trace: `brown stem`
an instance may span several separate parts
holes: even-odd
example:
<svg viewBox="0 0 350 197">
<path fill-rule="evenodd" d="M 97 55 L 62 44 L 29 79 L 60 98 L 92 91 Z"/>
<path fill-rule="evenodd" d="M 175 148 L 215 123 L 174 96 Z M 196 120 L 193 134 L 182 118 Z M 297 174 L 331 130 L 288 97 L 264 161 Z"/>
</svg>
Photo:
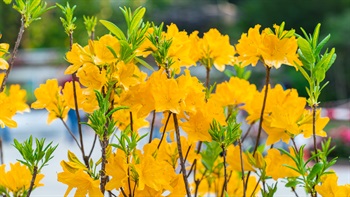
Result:
<svg viewBox="0 0 350 197">
<path fill-rule="evenodd" d="M 153 136 L 154 127 L 156 114 L 155 110 L 153 110 L 153 112 L 151 126 L 149 139 L 149 143 L 151 143 Z"/>
<path fill-rule="evenodd" d="M 0 165 L 4 164 L 3 151 L 2 138 L 0 135 Z"/>
<path fill-rule="evenodd" d="M 222 148 L 221 146 L 223 154 L 223 159 L 224 175 L 224 182 L 222 190 L 221 197 L 223 197 L 225 192 L 226 190 L 227 192 L 227 174 L 226 159 L 226 151 L 224 146 L 222 144 Z"/>
<path fill-rule="evenodd" d="M 299 151 L 294 138 L 292 137 L 291 139 L 294 147 L 298 154 Z"/>
<path fill-rule="evenodd" d="M 252 197 L 255 192 L 256 191 L 259 184 L 261 180 L 261 178 L 260 176 L 255 186 L 253 192 L 252 190 L 251 197 Z M 249 177 L 247 177 L 247 179 L 246 183 L 248 184 L 248 179 Z M 249 176 L 249 174 L 247 175 Z M 251 172 L 251 171 L 250 170 L 250 172 Z"/>
<path fill-rule="evenodd" d="M 127 195 L 122 187 L 120 187 L 121 193 L 122 193 L 124 197 L 127 197 Z"/>
<path fill-rule="evenodd" d="M 256 141 L 255 147 L 254 148 L 253 155 L 254 157 L 255 153 L 257 150 L 259 143 L 262 130 L 262 126 L 264 114 L 266 103 L 268 91 L 269 86 L 270 72 L 271 68 L 269 66 L 265 66 L 266 68 L 266 73 L 265 90 L 264 97 L 263 101 L 262 106 L 260 117 L 259 125 L 258 134 Z"/>
<path fill-rule="evenodd" d="M 293 192 L 294 193 L 296 197 L 299 197 L 295 189 L 295 187 L 291 187 Z"/>
<path fill-rule="evenodd" d="M 101 149 L 102 155 L 101 159 L 102 158 L 100 174 L 101 180 L 100 185 L 100 189 L 103 195 L 105 192 L 105 186 L 107 183 L 107 176 L 105 172 L 105 170 L 107 159 L 106 150 L 108 146 L 108 144 L 107 131 L 105 130 L 103 135 L 103 139 L 101 143 L 102 147 L 102 151 Z"/>
<path fill-rule="evenodd" d="M 246 138 L 249 134 L 252 128 L 255 123 L 255 122 L 256 121 L 252 122 L 247 131 L 243 137 L 241 141 L 242 144 Z"/>
<path fill-rule="evenodd" d="M 205 85 L 206 83 L 206 88 L 209 89 L 210 79 L 210 68 L 208 67 L 206 67 L 206 81 Z"/>
<path fill-rule="evenodd" d="M 127 171 L 128 179 L 128 185 L 129 193 L 129 197 L 132 197 L 133 196 L 131 188 L 131 183 L 130 174 L 129 159 L 129 155 L 127 156 L 127 160 L 128 170 L 127 168 L 128 172 Z"/>
<path fill-rule="evenodd" d="M 17 56 L 19 46 L 22 39 L 23 34 L 25 30 L 24 21 L 24 17 L 22 14 L 21 20 L 21 24 L 20 29 L 18 33 L 17 39 L 15 43 L 15 45 L 12 54 L 11 60 L 8 68 L 5 73 L 5 75 L 2 82 L 0 89 L 0 93 L 3 92 L 4 88 L 5 88 L 6 82 L 11 71 L 13 67 L 15 59 L 16 59 L 16 54 Z"/>
<path fill-rule="evenodd" d="M 243 189 L 243 197 L 246 197 L 246 187 L 245 178 L 244 171 L 243 158 L 242 143 L 240 139 L 238 141 L 240 152 L 240 157 L 241 169 L 242 175 L 241 179 L 242 177 Z"/>
<path fill-rule="evenodd" d="M 131 110 L 129 113 L 130 119 L 130 127 L 132 133 L 134 131 L 133 126 L 133 118 Z"/>
<path fill-rule="evenodd" d="M 34 166 L 32 177 L 29 189 L 28 190 L 27 196 L 25 197 L 29 197 L 33 189 L 35 181 L 38 171 L 38 170 L 37 166 Z"/>
<path fill-rule="evenodd" d="M 88 158 L 91 158 L 92 154 L 93 151 L 96 144 L 97 139 L 97 135 L 95 132 L 95 134 L 92 146 L 88 156 Z"/>
<path fill-rule="evenodd" d="M 164 126 L 163 133 L 159 143 L 157 147 L 157 149 L 159 149 L 162 142 L 164 138 L 166 129 L 171 115 L 171 112 L 169 112 L 166 122 Z"/>
<path fill-rule="evenodd" d="M 207 172 L 207 170 L 206 168 L 202 175 L 201 179 L 196 179 L 195 182 L 195 197 L 197 197 L 198 193 L 198 189 L 201 182 L 202 181 L 204 180 L 206 172 Z M 209 194 L 208 195 L 209 197 Z"/>
<path fill-rule="evenodd" d="M 82 151 L 81 147 L 77 139 L 72 132 L 66 123 L 61 117 L 60 119 L 61 121 L 71 136 L 76 143 L 79 149 Z"/>
<path fill-rule="evenodd" d="M 181 170 L 183 177 L 185 185 L 187 196 L 187 197 L 191 197 L 190 189 L 189 188 L 189 184 L 186 175 L 186 171 L 185 166 L 184 159 L 182 151 L 180 135 L 179 126 L 177 118 L 177 116 L 174 112 L 173 114 L 173 117 L 175 129 L 176 137 L 177 141 L 177 145 L 180 161 Z M 169 113 L 171 113 L 170 111 Z"/>
</svg>

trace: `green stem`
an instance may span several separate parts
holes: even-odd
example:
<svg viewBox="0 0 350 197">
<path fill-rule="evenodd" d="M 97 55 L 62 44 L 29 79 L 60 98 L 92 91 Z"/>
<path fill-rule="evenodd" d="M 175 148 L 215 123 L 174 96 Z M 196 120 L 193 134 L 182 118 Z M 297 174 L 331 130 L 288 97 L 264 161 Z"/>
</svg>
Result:
<svg viewBox="0 0 350 197">
<path fill-rule="evenodd" d="M 178 120 L 177 121 L 177 116 L 174 112 L 173 114 L 173 117 L 175 129 L 176 137 L 177 141 L 177 145 L 180 161 L 181 170 L 183 177 L 185 185 L 186 193 L 187 193 L 187 197 L 191 197 L 190 189 L 189 188 L 189 184 L 186 175 L 186 171 L 185 166 L 184 159 L 182 151 L 181 142 L 180 134 Z M 171 113 L 170 111 L 169 113 Z"/>
</svg>

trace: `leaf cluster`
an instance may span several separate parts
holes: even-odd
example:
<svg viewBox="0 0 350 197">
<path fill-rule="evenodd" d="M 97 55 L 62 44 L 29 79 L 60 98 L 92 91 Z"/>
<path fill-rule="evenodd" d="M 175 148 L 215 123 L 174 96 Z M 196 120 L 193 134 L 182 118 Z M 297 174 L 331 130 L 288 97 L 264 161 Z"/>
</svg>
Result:
<svg viewBox="0 0 350 197">
<path fill-rule="evenodd" d="M 309 96 L 308 102 L 310 106 L 318 104 L 318 98 L 322 90 L 329 82 L 324 83 L 321 87 L 321 83 L 325 78 L 326 73 L 334 62 L 336 58 L 335 49 L 333 48 L 329 51 L 327 48 L 323 55 L 321 52 L 323 48 L 330 38 L 330 35 L 327 36 L 322 40 L 318 43 L 320 28 L 321 24 L 318 24 L 315 29 L 312 35 L 307 33 L 301 28 L 304 35 L 298 35 L 297 34 L 298 38 L 297 42 L 299 47 L 298 54 L 303 66 L 297 65 L 305 79 L 309 82 L 310 87 L 306 89 Z"/>
<path fill-rule="evenodd" d="M 26 140 L 22 143 L 18 142 L 18 140 L 14 139 L 14 146 L 20 153 L 23 159 L 24 160 L 17 160 L 20 162 L 25 165 L 30 169 L 31 173 L 33 173 L 35 167 L 39 168 L 38 169 L 38 174 L 42 168 L 47 165 L 48 161 L 50 161 L 53 157 L 53 153 L 59 145 L 53 146 L 52 147 L 52 142 L 51 142 L 45 146 L 45 140 L 44 138 L 39 140 L 40 139 L 35 138 L 35 148 L 33 148 L 33 137 L 31 136 Z"/>
<path fill-rule="evenodd" d="M 76 7 L 76 5 L 75 5 L 72 7 L 71 8 L 68 1 L 65 7 L 57 3 L 56 4 L 62 11 L 63 15 L 64 13 L 65 18 L 60 17 L 60 19 L 62 23 L 66 33 L 68 36 L 71 35 L 76 28 L 76 25 L 73 23 L 76 21 L 76 17 L 74 15 L 74 11 Z"/>
<path fill-rule="evenodd" d="M 13 6 L 13 8 L 19 12 L 22 16 L 22 19 L 24 23 L 24 27 L 26 28 L 34 21 L 39 20 L 42 18 L 40 16 L 45 12 L 55 7 L 56 6 L 47 7 L 47 3 L 40 0 L 15 0 Z"/>
</svg>

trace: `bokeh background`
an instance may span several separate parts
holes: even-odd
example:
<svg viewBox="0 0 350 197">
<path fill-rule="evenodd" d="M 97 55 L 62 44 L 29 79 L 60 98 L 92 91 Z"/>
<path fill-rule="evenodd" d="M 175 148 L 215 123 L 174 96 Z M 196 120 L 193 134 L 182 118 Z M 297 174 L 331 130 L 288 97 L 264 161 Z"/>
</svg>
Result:
<svg viewBox="0 0 350 197">
<path fill-rule="evenodd" d="M 196 30 L 200 31 L 200 36 L 211 28 L 216 28 L 223 34 L 229 35 L 232 44 L 236 44 L 242 33 L 247 31 L 256 24 L 261 24 L 262 28 L 271 27 L 284 21 L 287 29 L 295 29 L 297 34 L 301 34 L 301 27 L 311 34 L 317 24 L 321 22 L 321 38 L 324 38 L 327 34 L 331 34 L 331 38 L 326 47 L 331 48 L 336 47 L 337 60 L 327 73 L 326 80 L 330 81 L 320 96 L 321 106 L 325 109 L 323 114 L 331 116 L 332 120 L 326 130 L 335 140 L 340 148 L 337 154 L 347 158 L 350 154 L 350 41 L 350 0 L 222 0 L 68 0 L 71 6 L 78 5 L 75 10 L 77 28 L 74 33 L 75 42 L 86 45 L 88 38 L 83 22 L 83 16 L 97 16 L 98 20 L 108 20 L 125 29 L 124 19 L 119 7 L 126 6 L 134 9 L 140 6 L 147 7 L 145 21 L 153 21 L 157 24 L 163 22 L 167 25 L 171 23 L 176 23 L 180 30 L 185 30 L 190 33 Z M 28 92 L 28 102 L 34 102 L 33 90 L 49 78 L 59 78 L 62 82 L 68 79 L 62 74 L 67 65 L 64 55 L 69 47 L 69 41 L 63 29 L 59 18 L 62 14 L 60 8 L 54 8 L 43 15 L 41 20 L 33 22 L 28 30 L 26 29 L 20 48 L 20 52 L 14 68 L 9 77 L 9 83 L 20 83 Z M 0 31 L 3 35 L 1 41 L 14 45 L 20 24 L 20 14 L 1 1 L 0 6 Z M 305 89 L 306 81 L 299 72 L 295 72 L 294 67 L 284 66 L 277 70 L 273 69 L 271 75 L 271 84 L 281 83 L 287 88 L 296 88 L 301 96 L 307 97 Z M 249 80 L 261 89 L 264 80 L 265 70 L 262 66 L 257 66 L 251 76 Z M 99 22 L 96 28 L 96 37 L 109 32 Z M 216 72 L 211 81 L 228 79 L 223 73 Z M 49 6 L 59 3 L 65 5 L 67 1 L 57 0 L 46 0 Z"/>
</svg>

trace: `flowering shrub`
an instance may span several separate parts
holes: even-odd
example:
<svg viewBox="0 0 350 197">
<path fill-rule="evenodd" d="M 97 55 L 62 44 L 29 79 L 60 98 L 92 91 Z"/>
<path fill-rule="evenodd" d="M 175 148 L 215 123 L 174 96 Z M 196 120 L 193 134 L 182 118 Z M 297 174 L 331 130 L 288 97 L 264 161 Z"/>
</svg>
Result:
<svg viewBox="0 0 350 197">
<path fill-rule="evenodd" d="M 74 139 L 81 155 L 68 151 L 68 159 L 61 161 L 62 171 L 56 176 L 59 183 L 67 184 L 66 197 L 76 188 L 74 196 L 104 196 L 107 192 L 112 196 L 200 196 L 208 194 L 219 196 L 273 196 L 277 188 L 277 181 L 283 179 L 296 195 L 295 188 L 301 186 L 311 196 L 340 196 L 350 193 L 350 185 L 338 186 L 336 182 L 337 176 L 330 169 L 337 159 L 328 160 L 327 157 L 332 150 L 329 140 L 325 140 L 320 150 L 315 146 L 310 158 L 304 158 L 304 145 L 298 147 L 294 141 L 297 136 L 308 138 L 316 144 L 316 136 L 326 137 L 325 127 L 330 118 L 320 116 L 319 102 L 318 98 L 327 83 L 323 83 L 327 71 L 336 59 L 335 49 L 322 51 L 329 36 L 319 42 L 320 25 L 317 25 L 313 34 L 296 35 L 294 30 L 284 30 L 284 23 L 263 30 L 259 24 L 243 33 L 235 46 L 230 44 L 228 35 L 223 35 L 216 29 L 211 29 L 200 37 L 197 31 L 190 33 L 179 30 L 175 23 L 167 26 L 142 21 L 146 8 L 141 7 L 132 12 L 129 8 L 122 8 L 127 26 L 126 32 L 107 20 L 99 21 L 111 32 L 94 40 L 94 29 L 97 22 L 95 17 L 84 18 L 90 38 L 86 46 L 71 42 L 70 48 L 65 57 L 69 64 L 64 73 L 72 76 L 72 81 L 60 86 L 57 79 L 49 79 L 34 91 L 36 100 L 30 107 L 34 109 L 46 109 L 49 113 L 47 123 L 60 119 Z M 31 138 L 22 143 L 15 140 L 15 146 L 23 157 L 20 163 L 10 164 L 11 168 L 6 172 L 4 163 L 0 168 L 0 194 L 6 196 L 30 196 L 31 190 L 41 185 L 39 181 L 45 176 L 40 173 L 41 168 L 51 159 L 57 146 L 44 145 L 45 141 L 36 139 L 36 149 L 32 148 L 33 143 Z M 12 120 L 13 114 L 29 109 L 25 102 L 25 92 L 17 86 L 11 86 L 8 92 L 1 89 L 0 102 L 0 126 L 16 127 L 16 123 Z M 285 65 L 293 66 L 309 83 L 307 90 L 309 98 L 300 97 L 295 89 L 284 89 L 278 84 L 272 86 L 269 82 L 271 69 L 277 69 Z M 46 5 L 39 0 L 17 0 L 14 7 L 22 14 L 22 28 L 27 28 L 30 24 L 27 20 L 37 17 L 46 10 Z M 247 113 L 246 122 L 251 125 L 258 124 L 258 135 L 250 149 L 242 149 L 246 142 L 244 137 L 249 131 L 242 131 L 241 123 L 237 122 L 237 115 L 243 111 Z M 243 68 L 249 65 L 266 67 L 266 84 L 260 92 L 256 86 L 248 81 L 248 75 Z M 226 66 L 235 66 L 238 74 L 219 84 L 209 86 L 210 72 L 213 68 L 223 72 Z M 74 7 L 58 5 L 65 17 L 61 19 L 66 32 L 72 42 L 75 27 Z M 6 59 L 8 44 L 1 44 L 0 68 L 6 71 L 0 75 L 3 88 L 12 66 Z M 82 124 L 88 125 L 94 131 L 100 146 L 86 147 L 83 142 Z M 75 137 L 66 123 L 68 110 L 75 110 L 78 119 L 79 137 Z M 207 75 L 206 80 L 203 84 L 197 77 L 192 75 L 188 68 L 193 66 L 203 66 Z M 161 139 L 153 139 L 155 121 L 161 121 Z M 101 148 L 100 160 L 92 160 L 89 149 Z M 284 141 L 288 146 L 288 150 L 275 148 L 274 143 Z M 149 143 L 140 150 L 137 146 L 142 138 L 148 138 Z M 262 132 L 267 133 L 266 147 L 259 144 Z M 88 114 L 88 122 L 81 122 L 79 109 Z M 143 59 L 150 56 L 155 61 L 156 70 Z M 140 64 L 153 71 L 149 75 L 139 69 Z M 139 130 L 149 127 L 149 133 L 141 136 Z M 24 175 L 20 182 L 14 182 L 19 173 Z M 156 114 L 163 114 L 162 120 L 156 120 Z M 16 46 L 10 60 L 15 58 Z M 153 121 L 145 120 L 150 115 Z M 275 180 L 270 185 L 266 180 Z M 28 6 L 33 9 L 20 9 Z"/>
</svg>

